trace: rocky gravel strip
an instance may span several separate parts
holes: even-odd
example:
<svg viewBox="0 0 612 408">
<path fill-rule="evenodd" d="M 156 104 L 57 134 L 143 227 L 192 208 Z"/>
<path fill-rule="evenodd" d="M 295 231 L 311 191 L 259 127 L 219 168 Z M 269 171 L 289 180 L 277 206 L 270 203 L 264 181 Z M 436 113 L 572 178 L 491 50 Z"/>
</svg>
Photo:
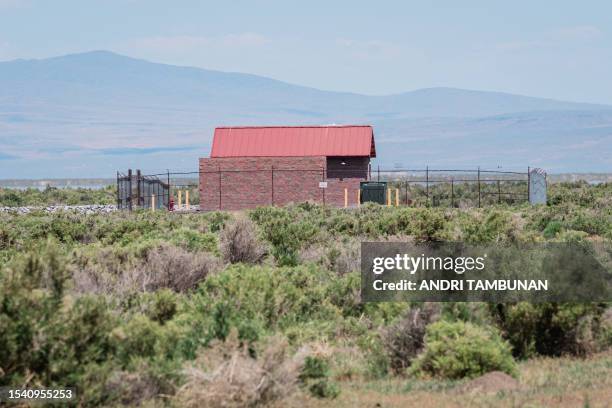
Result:
<svg viewBox="0 0 612 408">
<path fill-rule="evenodd" d="M 74 212 L 82 214 L 88 214 L 109 213 L 117 211 L 116 205 L 97 205 L 70 205 L 48 206 L 35 206 L 13 207 L 0 207 L 0 213 L 28 214 L 34 211 L 43 211 L 47 213 L 52 213 L 65 211 L 68 212 Z"/>
</svg>

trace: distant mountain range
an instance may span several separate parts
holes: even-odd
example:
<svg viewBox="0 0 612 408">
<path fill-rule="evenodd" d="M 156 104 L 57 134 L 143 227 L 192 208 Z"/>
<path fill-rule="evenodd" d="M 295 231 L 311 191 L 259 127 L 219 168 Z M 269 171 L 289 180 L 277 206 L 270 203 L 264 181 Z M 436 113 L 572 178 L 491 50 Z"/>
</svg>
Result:
<svg viewBox="0 0 612 408">
<path fill-rule="evenodd" d="M 470 168 L 481 167 L 525 168 L 529 165 L 543 167 L 552 172 L 612 172 L 612 106 L 569 102 L 500 93 L 444 88 L 431 88 L 385 96 L 372 96 L 319 90 L 243 73 L 231 73 L 153 63 L 103 51 L 96 51 L 40 60 L 18 60 L 0 63 L 0 178 L 49 177 L 112 177 L 116 170 L 130 167 L 153 171 L 169 169 L 197 170 L 197 158 L 209 155 L 212 130 L 219 125 L 329 124 L 370 123 L 375 127 L 378 158 L 381 167 L 399 167 L 420 168 L 425 166 Z"/>
</svg>

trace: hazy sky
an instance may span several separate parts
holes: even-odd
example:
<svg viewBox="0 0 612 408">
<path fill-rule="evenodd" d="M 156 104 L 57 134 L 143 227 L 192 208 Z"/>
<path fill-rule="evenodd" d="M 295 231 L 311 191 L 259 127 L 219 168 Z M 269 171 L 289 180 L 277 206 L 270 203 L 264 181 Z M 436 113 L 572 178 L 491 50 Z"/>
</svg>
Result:
<svg viewBox="0 0 612 408">
<path fill-rule="evenodd" d="M 397 93 L 424 87 L 444 86 L 483 90 L 493 90 L 570 100 L 612 104 L 612 1 L 438 1 L 434 2 L 382 1 L 232 1 L 76 0 L 72 1 L 0 0 L 0 60 L 19 58 L 40 58 L 97 49 L 104 49 L 155 61 L 229 71 L 247 72 L 319 88 L 373 94 Z"/>
</svg>

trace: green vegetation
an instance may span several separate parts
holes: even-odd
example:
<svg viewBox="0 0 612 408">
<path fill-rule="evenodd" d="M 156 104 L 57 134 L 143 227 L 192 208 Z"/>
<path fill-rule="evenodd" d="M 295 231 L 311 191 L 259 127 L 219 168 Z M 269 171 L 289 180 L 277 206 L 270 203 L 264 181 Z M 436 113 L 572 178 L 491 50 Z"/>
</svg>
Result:
<svg viewBox="0 0 612 408">
<path fill-rule="evenodd" d="M 456 321 L 457 322 L 438 321 L 428 326 L 425 338 L 424 350 L 411 365 L 410 370 L 415 373 L 451 379 L 472 378 L 493 371 L 501 371 L 511 375 L 516 375 L 516 364 L 512 357 L 509 346 L 492 327 L 486 328 L 480 327 L 468 322 Z"/>
<path fill-rule="evenodd" d="M 365 239 L 430 241 L 459 240 L 474 242 L 608 241 L 612 239 L 612 185 L 589 186 L 577 183 L 553 186 L 549 206 L 497 205 L 481 209 L 399 208 L 369 205 L 350 211 L 303 203 L 283 208 L 261 208 L 238 215 L 218 212 L 183 214 L 144 211 L 84 215 L 68 212 L 49 214 L 37 210 L 27 215 L 0 214 L 0 385 L 76 386 L 79 405 L 133 406 L 147 404 L 166 406 L 215 406 L 253 406 L 287 402 L 293 398 L 320 403 L 342 403 L 348 384 L 359 383 L 361 388 L 402 379 L 415 390 L 447 390 L 464 380 L 496 369 L 520 377 L 528 360 L 545 356 L 592 356 L 612 345 L 612 313 L 607 304 L 440 304 L 360 303 L 359 242 Z"/>
<path fill-rule="evenodd" d="M 34 188 L 20 189 L 0 188 L 0 207 L 5 206 L 10 207 L 31 206 L 70 205 L 101 204 L 112 204 L 116 203 L 116 188 L 113 186 L 108 186 L 100 189 L 78 188 L 73 189 L 67 188 L 59 188 L 47 186 L 45 189 L 41 190 Z"/>
</svg>

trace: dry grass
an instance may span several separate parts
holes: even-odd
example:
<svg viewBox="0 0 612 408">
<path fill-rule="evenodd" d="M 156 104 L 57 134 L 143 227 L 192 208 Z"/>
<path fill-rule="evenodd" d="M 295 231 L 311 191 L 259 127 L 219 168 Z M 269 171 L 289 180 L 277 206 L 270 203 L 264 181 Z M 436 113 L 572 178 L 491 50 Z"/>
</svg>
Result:
<svg viewBox="0 0 612 408">
<path fill-rule="evenodd" d="M 258 239 L 256 225 L 244 215 L 236 215 L 232 222 L 227 223 L 219 235 L 220 243 L 220 248 L 224 261 L 231 263 L 244 263 L 253 264 L 261 262 L 265 256 L 267 252 L 265 245 Z"/>
<path fill-rule="evenodd" d="M 200 282 L 210 274 L 220 270 L 222 266 L 218 259 L 207 253 L 200 253 L 194 254 L 180 248 L 168 244 L 164 244 L 147 252 L 146 258 L 142 260 L 123 262 L 114 255 L 112 250 L 100 251 L 99 255 L 95 261 L 75 270 L 73 277 L 76 291 L 80 293 L 112 294 L 118 295 L 140 291 L 154 291 L 165 287 L 177 292 L 185 292 L 196 288 Z"/>
<path fill-rule="evenodd" d="M 297 396 L 285 405 L 303 408 L 316 407 L 450 407 L 590 407 L 612 407 L 612 350 L 602 353 L 596 354 L 586 359 L 570 358 L 543 358 L 531 360 L 520 364 L 519 388 L 514 391 L 503 391 L 496 394 L 476 393 L 461 393 L 463 382 L 419 381 L 395 378 L 368 382 L 361 380 L 343 382 L 340 396 L 332 401 L 310 399 L 303 396 Z"/>
<path fill-rule="evenodd" d="M 175 400 L 177 406 L 188 407 L 232 408 L 276 405 L 283 406 L 283 401 L 297 390 L 298 376 L 304 363 L 305 353 L 300 352 L 289 358 L 287 342 L 280 339 L 272 339 L 258 358 L 252 358 L 244 345 L 240 345 L 234 330 L 225 342 L 215 344 L 211 349 L 204 351 L 194 364 L 190 364 L 185 371 L 186 383 L 177 392 Z"/>
<path fill-rule="evenodd" d="M 343 275 L 360 270 L 360 257 L 361 241 L 355 238 L 348 238 L 341 241 L 337 241 L 331 239 L 308 246 L 300 251 L 300 259 L 302 263 L 312 262 L 321 265 L 327 269 L 335 272 L 339 275 Z"/>
</svg>

